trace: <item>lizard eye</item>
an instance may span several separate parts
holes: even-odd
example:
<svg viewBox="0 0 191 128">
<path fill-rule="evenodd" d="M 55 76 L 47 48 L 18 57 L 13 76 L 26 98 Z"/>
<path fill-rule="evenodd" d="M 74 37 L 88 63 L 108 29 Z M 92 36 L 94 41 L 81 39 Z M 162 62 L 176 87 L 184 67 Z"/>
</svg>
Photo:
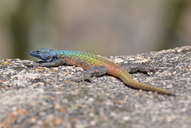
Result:
<svg viewBox="0 0 191 128">
<path fill-rule="evenodd" d="M 39 51 L 36 51 L 37 54 L 39 54 Z"/>
</svg>

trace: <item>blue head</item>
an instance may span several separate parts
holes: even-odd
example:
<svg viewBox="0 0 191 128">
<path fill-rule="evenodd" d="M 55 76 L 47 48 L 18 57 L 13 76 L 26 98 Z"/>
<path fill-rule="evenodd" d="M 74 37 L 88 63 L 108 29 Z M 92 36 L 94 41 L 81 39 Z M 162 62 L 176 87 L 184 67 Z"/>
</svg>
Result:
<svg viewBox="0 0 191 128">
<path fill-rule="evenodd" d="M 41 49 L 34 50 L 30 52 L 30 56 L 31 55 L 38 58 L 43 60 L 45 62 L 50 62 L 56 59 L 57 59 L 56 54 L 54 51 L 54 50 L 43 48 L 39 48 Z"/>
</svg>

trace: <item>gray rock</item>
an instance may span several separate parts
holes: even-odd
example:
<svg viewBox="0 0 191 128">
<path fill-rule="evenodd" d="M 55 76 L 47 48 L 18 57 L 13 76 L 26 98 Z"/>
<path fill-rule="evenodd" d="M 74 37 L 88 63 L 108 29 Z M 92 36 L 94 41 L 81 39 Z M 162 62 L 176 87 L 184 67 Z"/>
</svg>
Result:
<svg viewBox="0 0 191 128">
<path fill-rule="evenodd" d="M 72 79 L 80 76 L 84 70 L 80 68 L 72 66 L 62 66 L 50 68 L 42 67 L 30 67 L 26 66 L 34 63 L 33 61 L 16 59 L 6 59 L 0 61 L 0 127 L 12 127 L 16 128 L 37 127 L 48 127 L 69 128 L 73 127 L 78 128 L 85 128 L 89 127 L 100 128 L 159 128 L 178 128 L 182 127 L 187 128 L 191 128 L 191 54 L 191 46 L 186 46 L 178 48 L 129 56 L 121 56 L 109 57 L 109 59 L 117 63 L 143 63 L 154 68 L 158 68 L 158 71 L 148 73 L 150 74 L 138 73 L 140 72 L 132 74 L 133 78 L 138 81 L 154 86 L 163 88 L 177 95 L 176 97 L 162 95 L 155 93 L 132 89 L 127 86 L 121 81 L 114 77 L 106 75 L 101 77 L 93 77 L 91 82 L 82 82 L 78 83 L 71 81 Z"/>
</svg>

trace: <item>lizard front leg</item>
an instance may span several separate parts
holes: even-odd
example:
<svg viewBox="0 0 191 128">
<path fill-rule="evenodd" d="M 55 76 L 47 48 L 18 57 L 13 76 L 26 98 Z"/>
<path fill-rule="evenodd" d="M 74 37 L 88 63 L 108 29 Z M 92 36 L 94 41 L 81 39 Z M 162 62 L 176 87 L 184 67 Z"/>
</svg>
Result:
<svg viewBox="0 0 191 128">
<path fill-rule="evenodd" d="M 66 64 L 66 61 L 63 59 L 56 59 L 50 62 L 43 62 L 41 61 L 34 64 L 33 65 L 25 64 L 26 66 L 31 67 L 35 66 L 36 68 L 36 66 L 49 67 L 54 67 Z"/>
<path fill-rule="evenodd" d="M 40 63 L 40 66 L 47 67 L 54 67 L 66 64 L 66 60 L 62 59 L 56 59 L 50 62 L 48 62 Z"/>
</svg>

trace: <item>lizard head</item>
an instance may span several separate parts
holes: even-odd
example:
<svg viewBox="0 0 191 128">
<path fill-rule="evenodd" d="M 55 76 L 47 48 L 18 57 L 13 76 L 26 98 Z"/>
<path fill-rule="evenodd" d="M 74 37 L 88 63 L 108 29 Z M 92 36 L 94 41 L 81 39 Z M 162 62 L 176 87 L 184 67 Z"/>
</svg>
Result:
<svg viewBox="0 0 191 128">
<path fill-rule="evenodd" d="M 45 62 L 50 62 L 56 59 L 56 54 L 52 51 L 54 50 L 43 48 L 39 48 L 41 49 L 34 50 L 30 52 L 30 56 L 31 55 L 38 58 L 43 60 Z"/>
</svg>

